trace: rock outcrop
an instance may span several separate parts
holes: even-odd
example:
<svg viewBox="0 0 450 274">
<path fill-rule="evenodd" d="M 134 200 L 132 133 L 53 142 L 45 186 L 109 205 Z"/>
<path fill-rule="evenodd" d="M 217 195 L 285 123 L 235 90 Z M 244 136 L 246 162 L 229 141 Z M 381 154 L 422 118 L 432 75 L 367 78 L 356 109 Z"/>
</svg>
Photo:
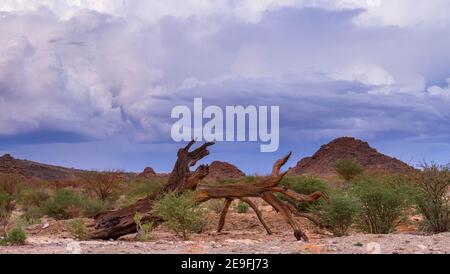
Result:
<svg viewBox="0 0 450 274">
<path fill-rule="evenodd" d="M 157 175 L 153 168 L 149 167 L 146 167 L 143 172 L 138 174 L 137 177 L 140 178 L 145 179 L 149 179 L 155 177 Z"/>
<path fill-rule="evenodd" d="M 209 169 L 209 174 L 206 178 L 206 180 L 221 180 L 219 181 L 230 179 L 237 179 L 242 178 L 246 176 L 245 173 L 240 170 L 235 166 L 229 163 L 225 162 L 217 161 L 215 161 L 210 164 Z"/>
<path fill-rule="evenodd" d="M 334 168 L 336 161 L 343 159 L 352 159 L 357 161 L 365 170 L 393 174 L 412 172 L 414 168 L 395 158 L 383 154 L 371 147 L 368 143 L 361 140 L 350 137 L 342 137 L 334 140 L 327 144 L 322 146 L 313 156 L 304 158 L 299 161 L 296 166 L 290 169 L 290 174 L 303 175 L 309 175 L 322 176 L 326 177 L 336 175 L 335 169 Z"/>
</svg>

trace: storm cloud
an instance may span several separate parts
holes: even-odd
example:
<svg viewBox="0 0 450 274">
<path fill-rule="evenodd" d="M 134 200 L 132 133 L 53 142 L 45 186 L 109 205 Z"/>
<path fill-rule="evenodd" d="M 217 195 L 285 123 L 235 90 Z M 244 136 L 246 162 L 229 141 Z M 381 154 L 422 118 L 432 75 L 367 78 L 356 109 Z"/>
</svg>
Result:
<svg viewBox="0 0 450 274">
<path fill-rule="evenodd" d="M 450 52 L 450 22 L 448 1 L 349 1 L 109 1 L 35 1 L 5 0 L 0 6 L 0 150 L 17 152 L 25 156 L 36 156 L 39 144 L 64 143 L 80 146 L 94 142 L 124 144 L 127 156 L 142 146 L 147 148 L 164 143 L 176 148 L 170 139 L 170 109 L 179 104 L 192 104 L 194 97 L 202 97 L 207 105 L 279 105 L 281 113 L 280 128 L 282 150 L 297 150 L 299 154 L 311 152 L 302 145 L 316 145 L 339 136 L 352 135 L 380 145 L 386 152 L 408 161 L 414 154 L 417 161 L 432 157 L 441 162 L 448 161 L 449 146 L 442 146 L 450 141 Z M 258 152 L 252 145 L 240 151 L 251 153 Z M 217 152 L 234 150 L 233 144 L 226 144 L 227 149 L 219 148 Z M 145 164 L 140 162 L 126 168 L 139 169 Z M 257 166 L 243 166 L 249 171 L 260 171 Z M 266 155 L 262 160 L 270 162 L 274 155 Z"/>
</svg>

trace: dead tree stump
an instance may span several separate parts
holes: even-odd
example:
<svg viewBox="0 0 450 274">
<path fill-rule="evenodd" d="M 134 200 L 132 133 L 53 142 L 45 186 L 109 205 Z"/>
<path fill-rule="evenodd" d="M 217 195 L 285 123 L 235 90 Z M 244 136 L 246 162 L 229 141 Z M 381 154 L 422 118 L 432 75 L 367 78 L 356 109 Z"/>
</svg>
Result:
<svg viewBox="0 0 450 274">
<path fill-rule="evenodd" d="M 201 159 L 209 155 L 208 147 L 215 143 L 206 143 L 194 150 L 190 152 L 191 147 L 196 143 L 192 140 L 187 146 L 179 150 L 177 154 L 178 158 L 170 175 L 168 182 L 157 194 L 151 195 L 146 198 L 142 199 L 130 206 L 120 210 L 107 212 L 97 216 L 94 226 L 94 231 L 90 233 L 89 238 L 94 239 L 117 239 L 122 236 L 136 232 L 137 228 L 133 218 L 137 211 L 142 215 L 142 221 L 146 222 L 153 221 L 156 225 L 162 221 L 156 216 L 152 212 L 155 201 L 156 201 L 167 193 L 171 192 L 180 193 L 186 190 L 190 190 L 194 189 L 198 182 L 208 175 L 209 170 L 208 166 L 202 165 L 197 168 L 195 172 L 191 172 L 189 168 L 195 165 Z"/>
</svg>

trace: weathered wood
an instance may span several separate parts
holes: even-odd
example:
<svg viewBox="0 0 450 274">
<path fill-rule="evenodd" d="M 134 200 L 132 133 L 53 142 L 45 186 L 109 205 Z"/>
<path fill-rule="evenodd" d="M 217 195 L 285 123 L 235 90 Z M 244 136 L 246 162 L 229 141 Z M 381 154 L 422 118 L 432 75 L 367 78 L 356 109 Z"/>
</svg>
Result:
<svg viewBox="0 0 450 274">
<path fill-rule="evenodd" d="M 218 228 L 219 232 L 223 230 L 227 213 L 233 200 L 238 199 L 248 204 L 252 208 L 269 235 L 273 233 L 265 222 L 261 213 L 256 205 L 248 198 L 253 197 L 262 199 L 280 213 L 289 225 L 293 228 L 296 239 L 308 241 L 308 237 L 293 216 L 304 217 L 319 225 L 318 219 L 311 215 L 306 215 L 297 211 L 295 207 L 278 199 L 273 193 L 281 193 L 289 200 L 298 202 L 302 201 L 312 203 L 321 198 L 327 199 L 326 193 L 318 192 L 308 195 L 299 194 L 279 184 L 288 172 L 280 172 L 284 164 L 289 160 L 291 153 L 276 161 L 273 166 L 271 174 L 252 184 L 242 182 L 234 184 L 209 185 L 199 183 L 209 174 L 209 168 L 205 165 L 199 166 L 195 172 L 190 172 L 190 167 L 194 166 L 198 161 L 209 154 L 207 148 L 214 143 L 206 143 L 193 151 L 189 151 L 196 141 L 191 141 L 187 146 L 179 150 L 177 154 L 177 160 L 167 183 L 159 193 L 143 199 L 124 209 L 107 213 L 97 217 L 94 231 L 89 238 L 104 239 L 116 239 L 124 235 L 136 232 L 136 226 L 133 219 L 136 212 L 140 212 L 143 217 L 143 221 L 152 221 L 156 224 L 162 222 L 152 213 L 154 202 L 169 192 L 181 193 L 187 190 L 193 190 L 196 203 L 202 203 L 211 199 L 225 199 L 224 207 L 221 213 Z"/>
<path fill-rule="evenodd" d="M 287 207 L 271 193 L 270 192 L 266 192 L 262 194 L 262 198 L 269 204 L 273 207 L 277 209 L 277 211 L 281 213 L 281 214 L 289 225 L 293 228 L 296 239 L 299 240 L 303 239 L 304 241 L 308 241 L 308 237 L 307 236 L 302 230 L 300 226 L 296 220 L 293 217 L 291 213 Z"/>
<path fill-rule="evenodd" d="M 167 193 L 171 192 L 180 193 L 189 189 L 195 189 L 196 185 L 207 175 L 209 171 L 208 166 L 203 165 L 198 167 L 195 172 L 191 172 L 189 167 L 193 166 L 201 159 L 209 154 L 207 148 L 214 143 L 206 143 L 191 152 L 189 151 L 196 141 L 191 142 L 177 152 L 178 157 L 167 184 L 158 193 L 145 198 L 138 201 L 134 204 L 120 210 L 108 212 L 97 216 L 95 221 L 94 230 L 90 233 L 89 238 L 94 239 L 115 239 L 128 234 L 135 233 L 137 229 L 134 220 L 134 216 L 138 211 L 142 216 L 142 222 L 153 221 L 156 225 L 162 221 L 152 212 L 155 201 Z"/>
<path fill-rule="evenodd" d="M 223 209 L 220 216 L 218 227 L 217 231 L 220 232 L 222 231 L 225 223 L 226 216 L 233 200 L 234 199 L 227 198 L 225 201 Z"/>
</svg>

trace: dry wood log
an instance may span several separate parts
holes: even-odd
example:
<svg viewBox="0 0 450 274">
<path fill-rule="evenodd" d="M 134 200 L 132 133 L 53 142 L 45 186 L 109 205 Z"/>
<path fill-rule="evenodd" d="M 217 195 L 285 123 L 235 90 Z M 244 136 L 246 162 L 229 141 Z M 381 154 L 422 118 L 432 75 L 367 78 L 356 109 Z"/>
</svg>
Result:
<svg viewBox="0 0 450 274">
<path fill-rule="evenodd" d="M 143 217 L 143 222 L 152 220 L 157 225 L 160 221 L 152 211 L 154 202 L 169 192 L 181 193 L 187 190 L 193 190 L 196 203 L 202 203 L 212 199 L 225 199 L 225 203 L 220 217 L 218 229 L 219 233 L 224 228 L 226 216 L 233 200 L 238 199 L 248 204 L 252 208 L 269 235 L 273 233 L 265 222 L 261 213 L 258 208 L 249 198 L 261 198 L 281 214 L 288 224 L 293 228 L 296 239 L 308 241 L 308 237 L 302 230 L 294 216 L 307 218 L 319 226 L 319 220 L 312 215 L 299 212 L 293 206 L 278 199 L 274 194 L 280 193 L 286 196 L 288 200 L 299 202 L 301 201 L 311 203 L 321 198 L 327 198 L 326 193 L 318 192 L 311 195 L 301 195 L 279 184 L 288 172 L 281 172 L 282 166 L 290 159 L 291 153 L 275 162 L 271 174 L 252 184 L 244 183 L 215 185 L 207 184 L 200 184 L 201 180 L 208 175 L 209 170 L 208 166 L 199 166 L 195 172 L 191 172 L 189 168 L 193 166 L 201 159 L 209 154 L 207 148 L 214 143 L 206 143 L 191 152 L 188 151 L 196 141 L 192 141 L 185 147 L 178 151 L 178 157 L 168 182 L 159 193 L 148 197 L 124 209 L 103 214 L 96 219 L 95 230 L 89 238 L 102 239 L 116 239 L 124 235 L 136 232 L 136 226 L 133 219 L 135 213 L 140 212 Z"/>
<path fill-rule="evenodd" d="M 136 232 L 137 229 L 134 220 L 134 216 L 138 211 L 142 216 L 142 222 L 153 221 L 156 225 L 162 221 L 152 212 L 155 201 L 170 192 L 180 193 L 189 189 L 195 189 L 195 187 L 209 172 L 208 166 L 202 165 L 197 168 L 195 172 L 191 172 L 189 168 L 197 163 L 201 159 L 209 155 L 208 147 L 214 143 L 206 143 L 194 150 L 190 152 L 191 147 L 196 143 L 192 141 L 176 153 L 178 157 L 170 176 L 167 184 L 158 193 L 147 197 L 138 201 L 134 204 L 121 210 L 107 212 L 97 216 L 94 226 L 94 230 L 89 234 L 89 238 L 94 239 L 117 239 L 122 236 Z"/>
<path fill-rule="evenodd" d="M 291 153 L 275 162 L 271 175 L 261 179 L 259 182 L 251 184 L 241 183 L 232 184 L 214 185 L 201 184 L 197 186 L 195 194 L 196 201 L 200 203 L 212 199 L 216 199 L 225 198 L 226 200 L 223 210 L 220 217 L 218 231 L 221 232 L 224 226 L 226 215 L 233 199 L 239 199 L 249 204 L 254 210 L 258 218 L 266 230 L 268 234 L 272 233 L 270 229 L 264 221 L 261 213 L 254 203 L 247 199 L 250 197 L 261 198 L 281 214 L 288 224 L 293 228 L 296 239 L 308 241 L 308 237 L 302 230 L 299 224 L 295 219 L 293 215 L 307 218 L 319 226 L 320 222 L 313 215 L 301 213 L 293 206 L 278 199 L 273 193 L 280 193 L 284 195 L 289 199 L 298 202 L 307 202 L 312 203 L 323 197 L 327 199 L 326 193 L 320 192 L 316 192 L 310 195 L 303 195 L 291 190 L 284 186 L 279 186 L 279 184 L 287 173 L 280 171 L 283 165 L 287 162 L 291 155 Z"/>
</svg>

